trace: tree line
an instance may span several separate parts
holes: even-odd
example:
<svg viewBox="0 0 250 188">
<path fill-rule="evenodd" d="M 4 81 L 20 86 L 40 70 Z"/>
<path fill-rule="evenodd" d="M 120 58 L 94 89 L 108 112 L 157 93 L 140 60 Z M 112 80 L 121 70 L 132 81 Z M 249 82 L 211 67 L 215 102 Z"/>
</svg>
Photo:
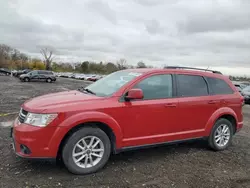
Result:
<svg viewBox="0 0 250 188">
<path fill-rule="evenodd" d="M 120 70 L 130 68 L 152 68 L 152 66 L 146 65 L 143 61 L 139 61 L 136 66 L 129 65 L 126 60 L 127 59 L 122 58 L 115 62 L 97 62 L 85 61 L 76 63 L 64 62 L 54 62 L 54 51 L 49 48 L 41 48 L 40 53 L 43 58 L 42 59 L 30 57 L 28 54 L 23 53 L 16 49 L 4 44 L 0 44 L 0 68 L 8 68 L 12 70 L 21 70 L 25 69 L 40 70 L 51 70 L 57 72 L 68 72 L 89 73 L 108 74 Z M 230 80 L 249 80 L 249 78 L 245 76 L 243 77 L 238 77 L 230 76 Z"/>
<path fill-rule="evenodd" d="M 76 63 L 64 62 L 54 62 L 54 53 L 52 49 L 46 48 L 41 48 L 40 53 L 43 58 L 42 59 L 30 57 L 28 54 L 23 53 L 16 49 L 4 44 L 0 44 L 0 68 L 8 68 L 12 70 L 21 70 L 25 69 L 40 70 L 51 70 L 57 72 L 72 72 L 87 73 L 91 73 L 108 74 L 120 70 L 130 68 L 152 68 L 152 66 L 148 66 L 142 61 L 138 62 L 136 66 L 129 65 L 126 60 L 127 59 L 122 58 L 115 62 L 97 62 L 85 61 Z"/>
</svg>

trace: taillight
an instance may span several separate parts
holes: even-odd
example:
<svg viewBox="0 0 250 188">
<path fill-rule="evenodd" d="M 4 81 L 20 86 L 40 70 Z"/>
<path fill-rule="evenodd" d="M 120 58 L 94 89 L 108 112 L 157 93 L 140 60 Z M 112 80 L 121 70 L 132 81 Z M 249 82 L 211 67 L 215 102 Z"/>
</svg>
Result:
<svg viewBox="0 0 250 188">
<path fill-rule="evenodd" d="M 241 104 L 244 105 L 244 98 L 241 94 L 240 98 Z"/>
</svg>

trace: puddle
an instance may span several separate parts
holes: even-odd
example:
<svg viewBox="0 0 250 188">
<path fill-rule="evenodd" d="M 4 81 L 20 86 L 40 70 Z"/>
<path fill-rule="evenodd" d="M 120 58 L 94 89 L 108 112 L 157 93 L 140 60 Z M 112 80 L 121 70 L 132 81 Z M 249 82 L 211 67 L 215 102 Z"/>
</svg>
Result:
<svg viewBox="0 0 250 188">
<path fill-rule="evenodd" d="M 9 121 L 5 122 L 0 122 L 0 127 L 9 127 L 13 126 L 14 121 Z"/>
</svg>

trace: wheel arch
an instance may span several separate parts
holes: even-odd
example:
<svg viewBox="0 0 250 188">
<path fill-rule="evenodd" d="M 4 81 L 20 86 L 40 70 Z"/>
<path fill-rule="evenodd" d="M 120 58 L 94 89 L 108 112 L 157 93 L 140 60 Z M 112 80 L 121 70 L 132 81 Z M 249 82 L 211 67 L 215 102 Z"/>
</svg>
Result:
<svg viewBox="0 0 250 188">
<path fill-rule="evenodd" d="M 207 123 L 205 131 L 207 136 L 209 136 L 211 131 L 213 127 L 216 122 L 217 121 L 222 118 L 226 119 L 232 123 L 234 131 L 233 133 L 235 134 L 237 127 L 237 123 L 238 121 L 236 113 L 230 108 L 226 107 L 222 108 L 221 108 L 214 112 Z"/>
<path fill-rule="evenodd" d="M 222 115 L 216 120 L 223 119 L 221 118 L 226 119 L 229 121 L 230 121 L 231 125 L 232 123 L 233 128 L 233 132 L 235 135 L 237 127 L 237 123 L 235 117 L 233 115 L 229 114 L 226 114 Z"/>
<path fill-rule="evenodd" d="M 121 128 L 114 118 L 102 112 L 92 111 L 88 111 L 90 112 L 84 112 L 71 116 L 63 121 L 58 127 L 54 134 L 54 139 L 52 139 L 50 143 L 50 147 L 56 149 L 56 154 L 60 153 L 59 149 L 60 150 L 67 139 L 74 132 L 85 126 L 92 126 L 97 127 L 101 129 L 107 134 L 110 139 L 112 146 L 112 152 L 116 153 L 117 149 L 121 148 L 122 146 L 122 137 L 123 137 Z"/>
<path fill-rule="evenodd" d="M 64 145 L 73 133 L 74 133 L 84 127 L 93 127 L 98 128 L 105 132 L 109 138 L 111 143 L 111 149 L 112 153 L 116 153 L 116 137 L 112 129 L 106 124 L 102 122 L 98 121 L 91 121 L 89 122 L 85 122 L 77 125 L 73 127 L 65 134 L 60 143 L 57 153 L 57 157 L 60 156 Z"/>
</svg>

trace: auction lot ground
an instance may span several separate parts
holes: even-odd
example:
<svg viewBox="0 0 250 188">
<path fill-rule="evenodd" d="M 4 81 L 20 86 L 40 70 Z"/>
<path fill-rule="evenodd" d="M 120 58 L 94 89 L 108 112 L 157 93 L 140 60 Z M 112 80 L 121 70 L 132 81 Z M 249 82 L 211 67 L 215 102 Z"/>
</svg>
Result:
<svg viewBox="0 0 250 188">
<path fill-rule="evenodd" d="M 167 146 L 124 153 L 111 157 L 106 167 L 98 173 L 85 176 L 78 176 L 70 174 L 62 165 L 57 165 L 53 162 L 31 161 L 24 160 L 16 157 L 11 148 L 11 140 L 9 137 L 9 127 L 0 127 L 0 187 L 9 188 L 16 187 L 82 187 L 86 188 L 95 187 L 115 187 L 119 188 L 128 187 L 148 187 L 153 188 L 164 187 L 178 187 L 182 188 L 197 187 L 230 187 L 234 188 L 243 187 L 250 187 L 250 106 L 244 106 L 244 129 L 234 137 L 232 146 L 228 150 L 221 152 L 214 152 L 208 149 L 205 142 L 195 142 L 183 144 Z M 36 82 L 24 83 L 15 78 L 4 76 L 0 76 L 0 114 L 10 113 L 14 113 L 18 112 L 22 103 L 26 100 L 32 97 L 52 92 L 63 91 L 70 89 L 75 89 L 81 86 L 86 86 L 88 83 L 78 80 L 60 78 L 53 84 Z M 12 121 L 15 118 L 16 114 L 0 117 L 0 122 Z"/>
</svg>

